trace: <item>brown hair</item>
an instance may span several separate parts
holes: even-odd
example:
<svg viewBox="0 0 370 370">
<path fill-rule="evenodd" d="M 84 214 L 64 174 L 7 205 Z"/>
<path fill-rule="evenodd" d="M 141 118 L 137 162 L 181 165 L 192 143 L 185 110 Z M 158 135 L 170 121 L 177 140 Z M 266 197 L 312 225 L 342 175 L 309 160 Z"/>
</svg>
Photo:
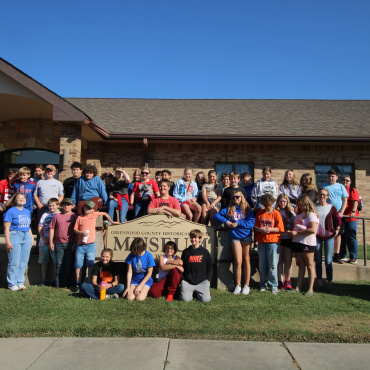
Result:
<svg viewBox="0 0 370 370">
<path fill-rule="evenodd" d="M 195 237 L 199 237 L 201 240 L 203 237 L 203 233 L 198 229 L 194 229 L 190 231 L 189 236 L 191 238 Z"/>
<path fill-rule="evenodd" d="M 174 254 L 176 254 L 178 250 L 177 244 L 176 243 L 172 241 L 168 241 L 168 242 L 164 244 L 162 251 L 165 253 L 166 247 L 170 246 L 173 247 L 174 251 Z"/>
<path fill-rule="evenodd" d="M 27 200 L 26 194 L 24 193 L 17 193 L 15 194 L 11 197 L 11 199 L 5 204 L 9 207 L 13 207 L 16 206 L 17 197 L 21 195 L 22 196 Z"/>
<path fill-rule="evenodd" d="M 299 207 L 298 203 L 300 203 L 304 205 L 305 207 L 305 219 L 311 212 L 314 213 L 318 218 L 318 214 L 315 207 L 313 203 L 307 195 L 302 195 L 298 198 L 297 202 L 297 206 Z M 300 213 L 302 213 L 301 211 Z"/>
<path fill-rule="evenodd" d="M 302 193 L 305 194 L 309 191 L 314 189 L 315 190 L 317 191 L 317 188 L 314 180 L 311 174 L 309 173 L 304 173 L 301 177 L 300 181 L 300 185 L 302 190 Z M 308 185 L 303 187 L 302 180 L 305 176 L 306 177 L 308 181 Z"/>
<path fill-rule="evenodd" d="M 143 238 L 138 237 L 134 239 L 130 246 L 130 252 L 135 255 L 139 255 L 140 254 L 144 251 L 146 250 L 147 246 Z"/>
<path fill-rule="evenodd" d="M 273 204 L 275 202 L 275 198 L 270 194 L 267 194 L 263 195 L 260 199 L 260 203 L 265 207 L 269 205 L 269 204 Z"/>
<path fill-rule="evenodd" d="M 89 164 L 87 165 L 83 168 L 83 172 L 82 170 L 83 175 L 86 175 L 87 172 L 93 172 L 94 176 L 98 175 L 97 174 L 97 169 L 95 165 Z"/>
</svg>

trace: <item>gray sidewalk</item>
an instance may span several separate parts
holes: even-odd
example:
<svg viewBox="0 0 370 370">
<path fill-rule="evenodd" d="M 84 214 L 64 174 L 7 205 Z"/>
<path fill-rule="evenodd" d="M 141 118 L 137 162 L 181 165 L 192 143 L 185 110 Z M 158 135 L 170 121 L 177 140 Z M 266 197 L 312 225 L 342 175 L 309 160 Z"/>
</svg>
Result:
<svg viewBox="0 0 370 370">
<path fill-rule="evenodd" d="M 18 370 L 29 369 L 33 370 L 60 369 L 118 369 L 122 368 L 139 369 L 245 369 L 337 369 L 370 369 L 370 344 L 325 344 L 301 343 L 209 341 L 139 338 L 1 338 L 0 343 L 0 365 L 2 370 Z"/>
</svg>

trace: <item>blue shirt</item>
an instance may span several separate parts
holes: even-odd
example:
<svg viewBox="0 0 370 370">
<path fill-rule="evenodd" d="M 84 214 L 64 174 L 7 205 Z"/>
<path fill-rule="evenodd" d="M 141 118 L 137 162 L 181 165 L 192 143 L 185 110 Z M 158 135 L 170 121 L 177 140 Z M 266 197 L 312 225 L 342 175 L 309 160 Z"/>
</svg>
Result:
<svg viewBox="0 0 370 370">
<path fill-rule="evenodd" d="M 322 187 L 327 189 L 329 193 L 329 198 L 327 201 L 328 203 L 334 205 L 338 212 L 341 210 L 343 203 L 343 198 L 347 198 L 349 197 L 348 193 L 346 189 L 342 184 L 338 183 L 336 183 L 332 185 L 327 182 L 322 185 Z"/>
<path fill-rule="evenodd" d="M 10 228 L 11 232 L 12 230 L 21 231 L 28 231 L 30 228 L 31 218 L 31 214 L 29 210 L 24 207 L 21 211 L 15 206 L 11 208 L 4 214 L 3 218 L 5 222 L 9 222 L 11 223 Z"/>
<path fill-rule="evenodd" d="M 23 207 L 27 209 L 31 212 L 33 212 L 34 198 L 34 194 L 36 187 L 36 185 L 32 182 L 28 180 L 28 181 L 24 183 L 19 180 L 14 185 L 14 186 L 16 193 L 24 193 L 26 196 L 26 201 L 27 199 L 25 206 Z"/>
<path fill-rule="evenodd" d="M 125 262 L 132 265 L 132 269 L 133 273 L 131 283 L 138 284 L 142 281 L 147 273 L 148 268 L 155 266 L 155 262 L 153 257 L 151 253 L 145 250 L 145 255 L 141 256 L 130 253 Z M 145 284 L 151 286 L 153 282 L 152 276 Z"/>
</svg>

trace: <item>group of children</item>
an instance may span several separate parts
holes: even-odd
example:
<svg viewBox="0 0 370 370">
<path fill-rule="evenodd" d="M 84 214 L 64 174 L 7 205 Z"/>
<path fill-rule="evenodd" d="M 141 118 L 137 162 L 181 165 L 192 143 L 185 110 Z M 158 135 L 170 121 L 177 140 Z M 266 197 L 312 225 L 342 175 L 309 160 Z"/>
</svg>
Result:
<svg viewBox="0 0 370 370">
<path fill-rule="evenodd" d="M 345 244 L 349 247 L 351 264 L 357 261 L 357 241 L 356 236 L 359 196 L 355 188 L 336 183 L 338 176 L 334 169 L 328 172 L 328 181 L 318 193 L 311 174 L 304 174 L 298 184 L 292 170 L 286 171 L 281 187 L 271 178 L 271 168 L 265 167 L 262 172 L 262 179 L 253 184 L 251 175 L 247 173 L 242 174 L 243 187 L 239 185 L 240 175 L 236 173 L 223 174 L 218 184 L 216 170 L 209 171 L 207 183 L 204 173 L 198 173 L 194 182 L 192 169 L 185 168 L 184 177 L 174 184 L 169 170 L 157 171 L 155 181 L 150 179 L 150 170 L 145 167 L 134 172 L 132 181 L 126 171 L 118 167 L 114 174 L 105 174 L 104 182 L 98 177 L 95 166 L 89 165 L 84 168 L 77 162 L 72 165 L 73 176 L 65 181 L 64 188 L 60 182 L 54 179 L 55 168 L 52 164 L 45 167 L 46 179 L 41 171 L 35 172 L 35 180 L 30 182 L 30 169 L 22 168 L 16 176 L 15 171 L 9 172 L 6 186 L 0 181 L 1 200 L 3 204 L 11 197 L 8 206 L 2 205 L 1 210 L 10 209 L 4 215 L 4 232 L 9 255 L 8 276 L 8 287 L 12 290 L 24 289 L 24 272 L 28 262 L 23 254 L 15 256 L 15 249 L 30 242 L 32 235 L 30 224 L 34 200 L 37 210 L 38 230 L 40 235 L 39 250 L 39 262 L 42 267 L 42 286 L 46 284 L 47 270 L 50 258 L 54 264 L 54 283 L 56 287 L 68 286 L 71 280 L 73 260 L 76 277 L 76 292 L 83 291 L 95 299 L 103 281 L 110 283 L 108 297 L 122 294 L 130 300 L 161 296 L 165 288 L 168 300 L 172 300 L 182 276 L 181 299 L 191 300 L 194 290 L 202 301 L 210 301 L 209 284 L 212 274 L 212 263 L 208 252 L 199 245 L 202 236 L 197 229 L 190 236 L 193 249 L 184 251 L 181 259 L 176 257 L 177 245 L 171 242 L 164 246 L 164 255 L 159 259 L 160 275 L 159 281 L 153 284 L 151 274 L 155 264 L 142 239 L 135 239 L 132 245 L 131 253 L 127 260 L 128 267 L 126 291 L 118 281 L 116 271 L 111 269 L 112 251 L 103 252 L 99 267 L 95 263 L 95 223 L 98 216 L 105 216 L 110 224 L 114 224 L 114 210 L 119 209 L 119 221 L 125 222 L 129 210 L 133 207 L 133 218 L 148 214 L 166 214 L 170 217 L 179 216 L 182 212 L 189 221 L 215 225 L 222 223 L 229 228 L 234 259 L 235 294 L 250 294 L 250 250 L 254 231 L 254 240 L 258 245 L 260 279 L 260 290 L 265 291 L 269 285 L 274 295 L 281 289 L 300 291 L 306 266 L 309 274 L 309 291 L 305 294 L 312 295 L 315 275 L 314 258 L 319 285 L 322 289 L 322 242 L 324 246 L 328 285 L 331 292 L 331 252 L 335 252 L 335 261 L 341 264 L 340 251 L 341 245 L 339 232 L 342 215 L 352 215 L 348 228 L 350 236 L 342 239 L 342 253 L 346 251 Z M 297 288 L 293 290 L 290 280 L 294 252 L 299 268 Z M 81 269 L 85 260 L 88 271 L 88 279 L 94 289 L 81 283 Z M 111 281 L 100 280 L 107 267 Z M 322 192 L 328 193 L 328 203 L 321 201 Z M 109 213 L 96 211 L 105 205 Z M 350 182 L 350 176 L 345 176 L 343 181 Z M 241 282 L 243 269 L 244 273 L 243 290 Z M 314 206 L 318 194 L 319 202 Z M 71 196 L 64 199 L 64 193 Z"/>
</svg>

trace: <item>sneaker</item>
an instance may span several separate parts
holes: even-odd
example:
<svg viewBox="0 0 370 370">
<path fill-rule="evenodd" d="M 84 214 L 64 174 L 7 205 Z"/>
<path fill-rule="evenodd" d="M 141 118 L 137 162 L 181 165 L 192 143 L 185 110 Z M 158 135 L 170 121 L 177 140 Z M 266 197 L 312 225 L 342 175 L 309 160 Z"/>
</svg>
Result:
<svg viewBox="0 0 370 370">
<path fill-rule="evenodd" d="M 340 261 L 347 262 L 347 257 L 341 257 L 340 259 L 342 260 Z"/>
<path fill-rule="evenodd" d="M 280 292 L 276 289 L 272 289 L 274 290 L 271 290 L 271 293 L 275 295 L 279 293 Z"/>
<path fill-rule="evenodd" d="M 26 288 L 26 286 L 22 284 L 21 284 L 18 286 L 19 290 L 25 290 Z"/>
<path fill-rule="evenodd" d="M 111 225 L 111 222 L 107 220 L 104 220 L 103 223 L 104 226 L 106 227 Z"/>
<path fill-rule="evenodd" d="M 44 287 L 47 285 L 43 282 L 39 284 L 38 287 Z"/>
<path fill-rule="evenodd" d="M 284 284 L 282 281 L 279 281 L 278 284 L 278 289 L 280 290 L 284 290 L 285 289 Z"/>
<path fill-rule="evenodd" d="M 117 293 L 112 293 L 114 294 L 106 294 L 106 299 L 119 299 L 119 297 Z"/>
<path fill-rule="evenodd" d="M 265 292 L 266 290 L 266 288 L 260 288 L 260 292 Z"/>
<path fill-rule="evenodd" d="M 348 263 L 353 264 L 357 264 L 357 259 L 350 259 L 349 258 Z"/>
<path fill-rule="evenodd" d="M 79 294 L 81 292 L 80 285 L 81 284 L 77 284 L 75 287 L 74 292 L 75 294 Z"/>
<path fill-rule="evenodd" d="M 248 295 L 250 292 L 250 287 L 246 285 L 244 285 L 242 292 L 243 295 Z"/>
<path fill-rule="evenodd" d="M 306 296 L 310 297 L 314 295 L 314 293 L 310 291 L 308 291 L 305 293 L 305 297 Z"/>
<path fill-rule="evenodd" d="M 167 301 L 173 301 L 173 295 L 172 294 L 168 294 L 166 300 Z"/>
<path fill-rule="evenodd" d="M 336 255 L 334 256 L 332 261 L 339 264 L 343 264 L 343 262 L 340 257 L 341 256 Z"/>
<path fill-rule="evenodd" d="M 240 294 L 241 292 L 241 286 L 239 285 L 237 285 L 234 290 L 233 294 L 236 295 Z"/>
<path fill-rule="evenodd" d="M 12 291 L 18 291 L 19 289 L 20 288 L 16 285 L 14 285 L 8 288 Z"/>
<path fill-rule="evenodd" d="M 285 280 L 284 285 L 285 290 L 292 290 L 292 286 L 291 281 L 286 281 Z"/>
</svg>

